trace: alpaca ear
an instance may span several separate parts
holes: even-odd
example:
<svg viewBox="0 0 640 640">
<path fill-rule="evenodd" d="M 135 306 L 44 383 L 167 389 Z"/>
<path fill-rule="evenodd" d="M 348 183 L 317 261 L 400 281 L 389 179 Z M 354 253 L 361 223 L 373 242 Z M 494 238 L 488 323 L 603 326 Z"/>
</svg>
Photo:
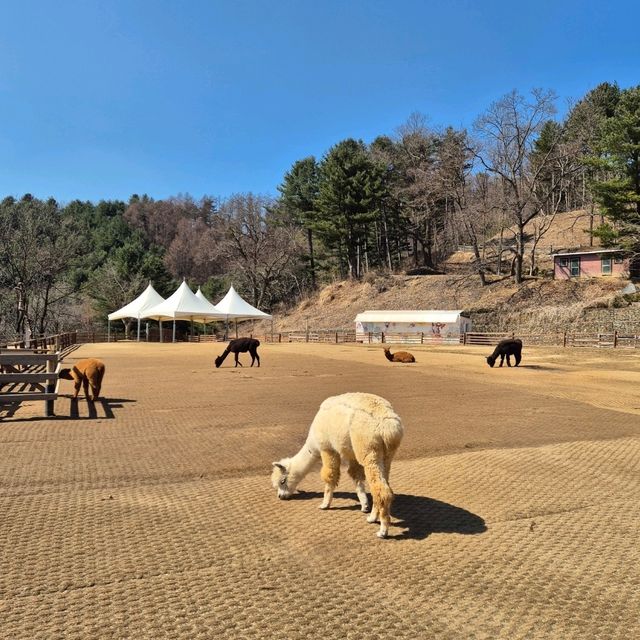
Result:
<svg viewBox="0 0 640 640">
<path fill-rule="evenodd" d="M 286 473 L 286 468 L 285 466 L 278 462 L 273 462 L 272 465 L 273 467 L 277 467 L 278 468 L 284 473 Z"/>
</svg>

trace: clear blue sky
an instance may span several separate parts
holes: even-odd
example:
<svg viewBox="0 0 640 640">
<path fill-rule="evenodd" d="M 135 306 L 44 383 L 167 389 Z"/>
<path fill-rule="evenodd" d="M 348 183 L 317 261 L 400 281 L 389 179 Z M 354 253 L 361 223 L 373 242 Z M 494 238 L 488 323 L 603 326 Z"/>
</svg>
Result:
<svg viewBox="0 0 640 640">
<path fill-rule="evenodd" d="M 381 134 L 391 134 L 415 110 L 426 115 L 434 126 L 468 126 L 493 101 L 513 89 L 549 88 L 557 91 L 559 109 L 603 81 L 617 82 L 622 88 L 640 84 L 639 0 L 540 0 L 536 2 L 449 0 L 432 1 L 324 0 L 61 0 L 12 2 L 5 0 L 0 4 L 0 197 L 28 193 L 60 200 L 128 198 L 133 192 L 159 198 L 185 193 L 226 197 L 238 191 L 277 195 L 276 187 L 293 162 L 309 155 L 322 156 L 330 146 L 349 136 L 369 141 Z"/>
</svg>

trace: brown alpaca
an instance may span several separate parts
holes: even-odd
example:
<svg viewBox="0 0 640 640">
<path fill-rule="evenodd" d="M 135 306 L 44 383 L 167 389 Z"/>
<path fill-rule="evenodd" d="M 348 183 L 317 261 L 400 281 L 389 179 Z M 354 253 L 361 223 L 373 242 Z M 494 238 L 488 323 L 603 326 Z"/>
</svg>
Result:
<svg viewBox="0 0 640 640">
<path fill-rule="evenodd" d="M 415 357 L 411 353 L 402 351 L 397 352 L 392 355 L 389 348 L 384 348 L 385 355 L 388 360 L 394 362 L 411 363 L 415 363 Z"/>
<path fill-rule="evenodd" d="M 62 369 L 59 373 L 60 378 L 68 380 L 73 380 L 75 383 L 75 392 L 72 398 L 77 399 L 81 384 L 83 386 L 85 395 L 88 401 L 94 401 L 98 399 L 105 370 L 105 366 L 100 360 L 93 358 L 89 358 L 77 361 L 72 368 L 68 368 Z M 89 393 L 89 385 L 93 394 L 92 399 Z"/>
</svg>

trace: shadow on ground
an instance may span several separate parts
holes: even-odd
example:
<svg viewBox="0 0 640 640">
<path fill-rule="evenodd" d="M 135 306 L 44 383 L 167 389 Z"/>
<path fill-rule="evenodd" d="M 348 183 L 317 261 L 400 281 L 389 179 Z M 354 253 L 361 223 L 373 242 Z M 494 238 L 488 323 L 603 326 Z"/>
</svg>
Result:
<svg viewBox="0 0 640 640">
<path fill-rule="evenodd" d="M 70 413 L 69 418 L 74 419 L 92 419 L 101 418 L 114 419 L 115 415 L 113 411 L 115 409 L 123 408 L 123 403 L 137 402 L 131 399 L 105 398 L 99 398 L 98 401 L 93 401 L 81 400 L 87 404 L 87 416 L 80 416 L 79 406 L 80 398 L 69 398 L 70 404 Z M 58 417 L 64 418 L 63 415 Z"/>
<path fill-rule="evenodd" d="M 483 518 L 465 509 L 427 497 L 396 493 L 392 508 L 393 519 L 390 539 L 423 539 L 434 533 L 452 533 L 468 535 L 475 535 L 485 532 L 487 528 Z M 338 506 L 331 507 L 336 510 L 359 510 L 360 506 L 355 495 L 347 492 L 336 492 L 333 497 L 354 500 L 354 505 Z M 319 492 L 312 492 L 300 491 L 292 498 L 305 500 L 314 499 L 322 500 L 323 494 Z M 405 530 L 397 534 L 392 533 L 399 528 Z"/>
</svg>

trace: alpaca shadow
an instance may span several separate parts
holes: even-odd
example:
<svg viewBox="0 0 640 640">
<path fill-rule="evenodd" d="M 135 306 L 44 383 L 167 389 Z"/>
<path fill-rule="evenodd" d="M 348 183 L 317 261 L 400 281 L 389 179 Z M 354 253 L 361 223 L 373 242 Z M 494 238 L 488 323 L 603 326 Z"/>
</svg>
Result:
<svg viewBox="0 0 640 640">
<path fill-rule="evenodd" d="M 474 535 L 486 532 L 487 528 L 483 518 L 463 508 L 430 498 L 405 494 L 396 494 L 394 500 L 392 508 L 392 522 L 389 539 L 414 539 L 419 540 L 427 538 L 431 533 L 453 533 L 467 535 Z M 331 507 L 331 510 L 360 510 L 360 506 L 355 495 L 347 492 L 335 492 L 334 498 L 354 499 L 354 505 Z M 295 495 L 295 499 L 321 499 L 324 494 L 317 492 L 300 492 Z M 399 528 L 405 530 L 397 534 L 392 533 Z"/>
<path fill-rule="evenodd" d="M 532 364 L 525 364 L 527 365 L 520 364 L 518 368 L 524 369 L 528 369 L 546 371 L 558 371 L 558 369 L 549 366 Z"/>
<path fill-rule="evenodd" d="M 115 415 L 112 409 L 119 409 L 124 407 L 123 403 L 137 402 L 135 400 L 114 398 L 99 398 L 97 402 L 84 400 L 87 406 L 87 416 L 80 416 L 79 407 L 80 398 L 76 398 L 70 397 L 70 413 L 69 418 L 74 419 L 95 419 L 100 418 L 111 419 L 115 419 Z"/>
<path fill-rule="evenodd" d="M 392 508 L 392 527 L 406 528 L 403 532 L 388 537 L 398 539 L 423 539 L 434 533 L 454 533 L 466 535 L 474 535 L 483 533 L 488 529 L 483 518 L 465 509 L 437 500 L 421 496 L 399 494 L 395 496 Z"/>
</svg>

